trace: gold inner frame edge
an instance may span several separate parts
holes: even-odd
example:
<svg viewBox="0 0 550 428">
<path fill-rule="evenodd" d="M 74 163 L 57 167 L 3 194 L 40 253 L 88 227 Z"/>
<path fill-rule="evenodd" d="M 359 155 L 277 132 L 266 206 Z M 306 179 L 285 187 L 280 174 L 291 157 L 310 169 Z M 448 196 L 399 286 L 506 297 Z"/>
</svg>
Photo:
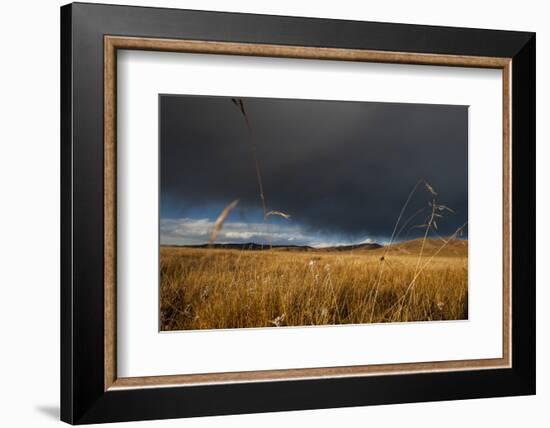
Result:
<svg viewBox="0 0 550 428">
<path fill-rule="evenodd" d="M 291 380 L 321 378 L 358 377 L 362 376 L 504 368 L 511 367 L 511 200 L 512 169 L 511 158 L 511 94 L 512 70 L 510 58 L 395 52 L 353 49 L 205 41 L 112 36 L 104 36 L 104 390 L 153 387 Z M 501 69 L 503 86 L 503 294 L 503 358 L 429 362 L 271 370 L 121 378 L 117 377 L 116 356 L 117 331 L 116 326 L 116 177 L 116 123 L 117 49 L 250 56 L 405 64 L 486 68 Z"/>
</svg>

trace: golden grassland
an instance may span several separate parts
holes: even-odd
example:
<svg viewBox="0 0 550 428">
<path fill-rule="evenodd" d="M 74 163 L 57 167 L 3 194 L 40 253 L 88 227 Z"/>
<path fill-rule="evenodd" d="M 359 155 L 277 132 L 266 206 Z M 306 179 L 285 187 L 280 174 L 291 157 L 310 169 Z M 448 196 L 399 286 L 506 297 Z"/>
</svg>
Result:
<svg viewBox="0 0 550 428">
<path fill-rule="evenodd" d="M 274 249 L 261 251 L 205 248 L 161 247 L 160 254 L 161 276 L 160 302 L 161 312 L 160 318 L 161 330 L 176 330 L 297 326 L 467 319 L 467 276 L 468 268 L 467 241 L 454 239 L 442 250 L 441 240 L 428 239 L 421 245 L 420 239 L 374 250 L 334 251 L 286 251 Z"/>
</svg>

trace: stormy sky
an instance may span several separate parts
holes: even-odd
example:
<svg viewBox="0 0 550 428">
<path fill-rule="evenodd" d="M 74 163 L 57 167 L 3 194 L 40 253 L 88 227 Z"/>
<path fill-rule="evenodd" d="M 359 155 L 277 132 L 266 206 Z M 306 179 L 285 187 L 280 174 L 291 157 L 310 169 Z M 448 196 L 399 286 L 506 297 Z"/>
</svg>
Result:
<svg viewBox="0 0 550 428">
<path fill-rule="evenodd" d="M 410 192 L 419 180 L 427 181 L 437 193 L 436 202 L 450 207 L 455 212 L 445 211 L 444 218 L 437 218 L 438 233 L 444 236 L 451 234 L 467 221 L 468 185 L 468 107 L 463 106 L 259 98 L 240 98 L 243 109 L 229 97 L 160 95 L 160 222 L 161 244 L 190 245 L 207 243 L 215 221 L 225 206 L 238 198 L 239 203 L 228 217 L 216 243 L 241 243 L 246 242 L 322 246 L 376 241 L 388 242 L 400 212 Z M 397 240 L 413 239 L 423 232 L 419 228 L 431 211 L 430 202 L 433 197 L 422 183 L 417 188 L 400 225 L 418 212 L 403 229 Z M 265 222 L 256 169 L 257 158 L 267 210 L 288 213 L 291 217 L 269 216 Z"/>
</svg>

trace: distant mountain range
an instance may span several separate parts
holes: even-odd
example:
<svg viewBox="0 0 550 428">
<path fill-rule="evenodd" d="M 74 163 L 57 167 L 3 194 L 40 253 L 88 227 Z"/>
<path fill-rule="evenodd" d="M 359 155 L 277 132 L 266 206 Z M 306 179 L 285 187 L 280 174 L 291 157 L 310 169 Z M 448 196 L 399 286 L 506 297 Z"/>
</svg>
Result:
<svg viewBox="0 0 550 428">
<path fill-rule="evenodd" d="M 386 246 L 376 243 L 368 243 L 349 245 L 344 245 L 325 247 L 317 247 L 293 245 L 274 245 L 260 244 L 252 242 L 244 243 L 237 243 L 189 245 L 171 245 L 171 247 L 186 248 L 199 248 L 245 250 L 261 251 L 271 249 L 281 251 L 307 251 L 316 252 L 339 251 L 343 252 L 348 251 L 372 251 L 379 250 L 389 254 L 394 254 L 411 255 L 418 254 L 422 248 L 423 254 L 428 256 L 436 252 L 440 255 L 445 256 L 460 256 L 467 255 L 468 245 L 468 241 L 454 238 L 447 242 L 442 239 L 430 238 L 422 242 L 422 239 L 417 239 L 395 243 L 390 246 Z"/>
<path fill-rule="evenodd" d="M 215 244 L 188 245 L 178 246 L 176 247 L 189 248 L 202 248 L 225 249 L 248 250 L 253 250 L 257 251 L 273 249 L 277 250 L 296 251 L 346 251 L 358 249 L 377 249 L 383 247 L 379 244 L 375 243 L 371 243 L 352 245 L 335 246 L 318 248 L 309 246 L 289 245 L 276 245 L 260 244 L 252 242 L 246 243 L 237 243 Z"/>
</svg>

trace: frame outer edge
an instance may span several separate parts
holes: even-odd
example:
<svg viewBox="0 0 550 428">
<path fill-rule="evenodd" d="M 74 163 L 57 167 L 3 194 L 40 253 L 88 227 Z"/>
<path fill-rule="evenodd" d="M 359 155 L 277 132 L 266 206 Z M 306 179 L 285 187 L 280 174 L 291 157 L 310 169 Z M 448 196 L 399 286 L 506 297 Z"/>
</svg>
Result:
<svg viewBox="0 0 550 428">
<path fill-rule="evenodd" d="M 530 33 L 416 26 L 413 33 L 423 35 L 420 52 L 493 53 L 498 57 L 513 57 L 513 111 L 523 118 L 513 117 L 513 139 L 512 153 L 515 170 L 512 199 L 526 204 L 519 217 L 528 225 L 517 223 L 518 213 L 513 212 L 514 238 L 513 261 L 520 259 L 522 272 L 514 271 L 514 298 L 520 297 L 521 303 L 512 307 L 514 318 L 513 369 L 491 371 L 482 377 L 477 371 L 389 377 L 383 381 L 374 376 L 368 386 L 354 378 L 331 381 L 296 381 L 291 388 L 279 382 L 208 387 L 149 389 L 134 391 L 104 391 L 103 361 L 104 343 L 97 331 L 103 328 L 103 313 L 97 314 L 99 297 L 95 285 L 101 275 L 83 269 L 94 267 L 98 261 L 84 259 L 89 255 L 97 257 L 98 231 L 103 241 L 103 229 L 92 216 L 90 224 L 82 223 L 82 202 L 97 211 L 91 203 L 98 203 L 97 184 L 81 180 L 90 176 L 101 181 L 103 177 L 96 165 L 98 158 L 96 148 L 104 129 L 96 130 L 104 106 L 98 69 L 100 39 L 107 34 L 155 36 L 167 38 L 202 38 L 225 41 L 290 43 L 315 40 L 321 22 L 327 30 L 319 40 L 320 45 L 373 45 L 375 50 L 383 50 L 388 41 L 365 41 L 363 31 L 386 34 L 391 30 L 390 44 L 399 46 L 403 33 L 410 33 L 408 25 L 334 21 L 299 18 L 272 17 L 225 13 L 207 12 L 85 4 L 64 5 L 61 14 L 61 187 L 62 191 L 61 266 L 61 360 L 62 420 L 71 423 L 106 422 L 306 409 L 533 394 L 535 390 L 535 340 L 534 307 L 534 260 L 523 260 L 534 256 L 534 215 L 529 213 L 534 207 L 534 116 L 535 88 L 535 60 L 534 35 Z M 273 31 L 275 25 L 288 25 L 288 31 L 280 34 Z M 527 135 L 518 148 L 519 126 Z M 468 385 L 481 381 L 479 388 L 470 391 Z M 222 23 L 220 27 L 206 27 L 207 22 Z M 85 230 L 83 224 L 87 224 L 97 237 Z M 526 174 L 525 178 L 518 181 L 518 173 Z M 84 257 L 73 263 L 73 255 Z M 438 34 L 445 36 L 443 42 L 439 42 Z M 526 335 L 520 343 L 518 333 Z M 342 25 L 351 30 L 342 33 Z M 479 43 L 480 35 L 488 38 Z M 529 93 L 518 97 L 524 89 Z M 235 27 L 235 22 L 246 25 Z M 448 41 L 457 40 L 456 46 Z"/>
<path fill-rule="evenodd" d="M 516 114 L 512 114 L 512 168 L 514 172 L 512 187 L 513 210 L 512 215 L 512 235 L 514 240 L 512 248 L 512 257 L 514 265 L 512 272 L 513 288 L 512 308 L 513 350 L 512 360 L 514 373 L 518 376 L 521 390 L 525 394 L 536 394 L 536 218 L 536 33 L 531 33 L 529 39 L 512 59 L 512 111 Z"/>
<path fill-rule="evenodd" d="M 387 22 L 365 21 L 348 19 L 316 18 L 312 17 L 187 9 L 172 7 L 151 7 L 110 4 L 98 4 L 75 2 L 74 8 L 88 17 L 91 22 L 109 16 L 111 21 L 104 27 L 117 26 L 112 21 L 114 16 L 124 16 L 126 22 L 121 27 L 133 26 L 138 22 L 144 31 L 117 31 L 104 33 L 113 35 L 132 36 L 155 37 L 156 29 L 151 33 L 149 23 L 145 15 L 155 15 L 165 23 L 161 38 L 177 38 L 244 43 L 256 43 L 258 39 L 275 38 L 280 39 L 276 44 L 287 45 L 389 51 L 396 51 L 391 45 L 395 42 L 408 45 L 402 52 L 473 56 L 510 58 L 514 56 L 530 38 L 531 33 L 523 31 L 511 31 L 492 29 Z M 206 19 L 217 28 L 213 31 L 205 31 L 201 24 Z M 259 27 L 253 32 L 249 32 L 246 28 L 252 19 Z M 270 33 L 274 25 L 282 26 L 276 34 Z M 332 31 L 334 26 L 346 27 L 345 31 Z M 217 33 L 215 37 L 205 36 L 205 33 Z M 179 26 L 186 26 L 185 30 L 180 30 Z M 314 39 L 310 35 L 318 31 Z M 428 32 L 432 33 L 430 37 L 424 36 Z M 180 37 L 181 32 L 189 34 Z M 485 39 L 482 44 L 478 39 Z"/>
<path fill-rule="evenodd" d="M 73 217 L 72 202 L 73 180 L 72 176 L 73 170 L 73 143 L 72 139 L 73 131 L 72 120 L 73 98 L 73 81 L 72 68 L 73 62 L 72 5 L 61 6 L 60 13 L 61 30 L 60 35 L 60 123 L 61 138 L 60 145 L 60 163 L 61 167 L 60 180 L 61 193 L 60 204 L 60 228 L 61 232 L 60 255 L 61 298 L 60 305 L 60 321 L 61 325 L 60 344 L 60 420 L 69 423 L 74 423 L 74 400 L 73 329 L 73 249 L 72 245 L 73 235 Z"/>
</svg>

